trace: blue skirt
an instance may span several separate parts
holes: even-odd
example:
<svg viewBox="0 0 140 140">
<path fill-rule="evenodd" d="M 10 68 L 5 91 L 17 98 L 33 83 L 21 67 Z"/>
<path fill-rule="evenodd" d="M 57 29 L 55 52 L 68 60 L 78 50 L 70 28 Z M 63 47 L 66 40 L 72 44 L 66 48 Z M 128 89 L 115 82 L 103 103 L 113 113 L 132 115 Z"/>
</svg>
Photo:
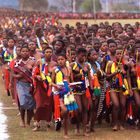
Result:
<svg viewBox="0 0 140 140">
<path fill-rule="evenodd" d="M 31 85 L 32 84 L 21 81 L 17 81 L 16 88 L 18 95 L 20 106 L 21 109 L 30 110 L 36 109 L 35 108 L 35 101 L 31 93 Z"/>
</svg>

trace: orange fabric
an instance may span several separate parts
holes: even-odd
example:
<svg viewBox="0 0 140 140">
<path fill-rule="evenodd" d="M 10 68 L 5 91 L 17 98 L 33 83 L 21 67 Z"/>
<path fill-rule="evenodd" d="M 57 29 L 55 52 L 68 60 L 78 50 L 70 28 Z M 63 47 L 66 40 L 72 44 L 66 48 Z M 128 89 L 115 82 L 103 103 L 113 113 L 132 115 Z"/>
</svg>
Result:
<svg viewBox="0 0 140 140">
<path fill-rule="evenodd" d="M 54 95 L 54 119 L 56 120 L 60 118 L 60 100 L 59 95 Z"/>
<path fill-rule="evenodd" d="M 86 89 L 86 96 L 88 99 L 91 98 L 90 92 L 88 86 Z"/>
<path fill-rule="evenodd" d="M 123 80 L 121 74 L 119 74 L 121 73 L 117 74 L 117 78 L 119 79 L 119 86 L 121 86 L 122 88 L 123 84 Z"/>
<path fill-rule="evenodd" d="M 94 75 L 94 77 L 92 81 L 93 85 L 93 86 L 97 88 L 97 87 L 101 87 L 100 86 L 97 75 Z"/>
</svg>

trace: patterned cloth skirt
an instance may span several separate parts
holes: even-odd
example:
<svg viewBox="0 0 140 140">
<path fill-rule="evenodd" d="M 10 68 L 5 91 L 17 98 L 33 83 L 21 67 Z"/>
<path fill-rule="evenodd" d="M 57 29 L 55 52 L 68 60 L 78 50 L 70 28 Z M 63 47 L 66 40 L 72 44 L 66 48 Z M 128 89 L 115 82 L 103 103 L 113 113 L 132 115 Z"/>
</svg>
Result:
<svg viewBox="0 0 140 140">
<path fill-rule="evenodd" d="M 23 109 L 27 110 L 31 110 L 35 109 L 35 101 L 32 95 L 31 90 L 31 84 L 26 82 L 21 81 L 17 81 L 16 88 L 19 100 L 20 108 Z"/>
</svg>

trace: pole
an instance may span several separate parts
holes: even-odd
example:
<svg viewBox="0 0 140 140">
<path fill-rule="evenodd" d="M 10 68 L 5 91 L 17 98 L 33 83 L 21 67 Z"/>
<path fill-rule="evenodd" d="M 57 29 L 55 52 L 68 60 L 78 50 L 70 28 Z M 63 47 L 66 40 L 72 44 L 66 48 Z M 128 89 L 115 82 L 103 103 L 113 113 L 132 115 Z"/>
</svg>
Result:
<svg viewBox="0 0 140 140">
<path fill-rule="evenodd" d="M 94 18 L 96 21 L 96 2 L 97 1 L 93 0 L 93 10 Z"/>
<path fill-rule="evenodd" d="M 73 0 L 73 13 L 77 12 L 76 11 L 76 0 Z"/>
</svg>

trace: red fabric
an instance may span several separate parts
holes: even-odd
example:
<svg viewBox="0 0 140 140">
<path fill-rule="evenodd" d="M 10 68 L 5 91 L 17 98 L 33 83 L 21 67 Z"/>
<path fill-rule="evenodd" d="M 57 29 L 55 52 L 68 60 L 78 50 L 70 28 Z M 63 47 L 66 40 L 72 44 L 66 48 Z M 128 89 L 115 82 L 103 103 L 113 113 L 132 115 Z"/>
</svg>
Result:
<svg viewBox="0 0 140 140">
<path fill-rule="evenodd" d="M 51 121 L 53 109 L 53 100 L 52 96 L 48 96 L 46 93 L 46 89 L 44 87 L 43 82 L 39 81 L 37 81 L 36 84 L 37 84 L 34 96 L 36 103 L 36 107 L 35 120 L 39 121 L 41 120 L 45 120 L 49 122 L 50 121 Z"/>
<path fill-rule="evenodd" d="M 109 107 L 110 105 L 110 96 L 109 89 L 107 89 L 106 94 L 106 106 Z"/>
<path fill-rule="evenodd" d="M 86 96 L 89 100 L 91 97 L 90 92 L 88 87 L 87 89 L 86 87 Z"/>
<path fill-rule="evenodd" d="M 119 86 L 121 86 L 122 88 L 123 84 L 123 80 L 121 74 L 119 74 L 121 73 L 117 74 L 117 78 L 119 79 Z"/>
<path fill-rule="evenodd" d="M 127 115 L 128 117 L 132 117 L 133 115 L 132 102 L 129 102 L 128 108 L 127 111 Z"/>
<path fill-rule="evenodd" d="M 9 70 L 5 68 L 4 71 L 5 84 L 5 89 L 8 90 L 9 90 L 10 77 L 10 74 Z"/>
<path fill-rule="evenodd" d="M 36 75 L 40 75 L 40 71 L 39 67 L 36 67 L 33 72 L 33 80 L 34 78 L 33 83 L 35 88 L 35 92 L 34 96 L 36 103 L 36 109 L 35 116 L 35 120 L 39 121 L 42 120 L 51 121 L 53 109 L 53 97 L 51 96 L 51 92 L 49 97 L 47 93 L 46 95 L 47 91 L 47 88 L 43 81 L 39 81 L 36 79 Z"/>
<path fill-rule="evenodd" d="M 15 65 L 16 61 L 14 60 L 12 60 L 9 65 L 10 68 L 13 69 Z"/>
<path fill-rule="evenodd" d="M 136 69 L 137 77 L 140 77 L 140 66 L 136 66 Z"/>
<path fill-rule="evenodd" d="M 60 100 L 59 95 L 54 95 L 54 119 L 57 120 L 60 118 Z"/>
</svg>

